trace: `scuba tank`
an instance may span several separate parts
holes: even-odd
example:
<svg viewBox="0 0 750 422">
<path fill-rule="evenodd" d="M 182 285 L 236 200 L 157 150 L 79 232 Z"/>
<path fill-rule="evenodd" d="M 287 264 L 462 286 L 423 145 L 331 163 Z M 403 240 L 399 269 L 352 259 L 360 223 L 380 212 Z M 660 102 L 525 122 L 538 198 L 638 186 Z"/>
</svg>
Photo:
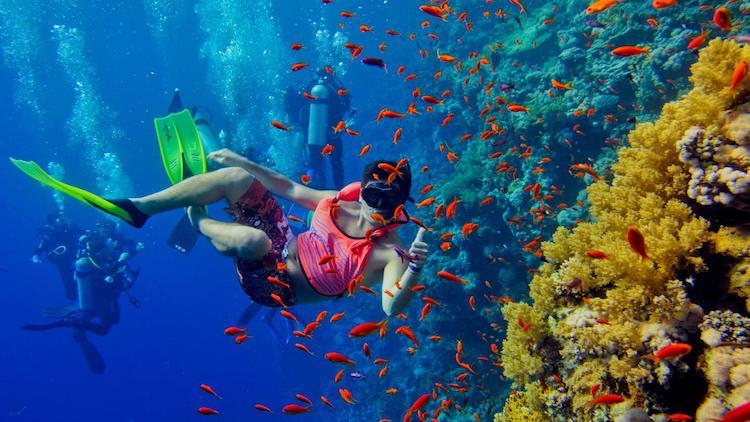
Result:
<svg viewBox="0 0 750 422">
<path fill-rule="evenodd" d="M 89 257 L 78 258 L 75 264 L 75 278 L 77 285 L 78 309 L 80 311 L 94 311 L 95 301 L 94 297 L 95 291 L 94 280 L 91 274 L 95 266 Z"/>
<path fill-rule="evenodd" d="M 323 146 L 327 143 L 327 138 L 328 108 L 329 88 L 324 85 L 321 80 L 311 89 L 310 94 L 318 98 L 310 103 L 308 129 L 308 145 Z"/>
</svg>

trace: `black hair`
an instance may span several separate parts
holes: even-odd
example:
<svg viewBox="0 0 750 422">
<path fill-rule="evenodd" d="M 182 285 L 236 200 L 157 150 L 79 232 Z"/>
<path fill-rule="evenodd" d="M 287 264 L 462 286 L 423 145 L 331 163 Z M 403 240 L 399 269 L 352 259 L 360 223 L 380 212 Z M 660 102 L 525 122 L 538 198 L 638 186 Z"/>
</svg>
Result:
<svg viewBox="0 0 750 422">
<path fill-rule="evenodd" d="M 378 164 L 385 163 L 390 165 L 396 168 L 397 162 L 386 160 L 377 160 L 369 163 L 365 166 L 362 176 L 361 182 L 362 188 L 370 182 L 376 179 L 373 175 L 377 175 L 377 179 L 381 181 L 386 181 L 390 173 L 387 171 L 378 167 Z M 412 176 L 410 168 L 407 161 L 407 164 L 402 166 L 399 170 L 403 173 L 403 177 L 396 176 L 392 183 L 401 194 L 404 203 L 409 197 L 412 181 Z"/>
</svg>

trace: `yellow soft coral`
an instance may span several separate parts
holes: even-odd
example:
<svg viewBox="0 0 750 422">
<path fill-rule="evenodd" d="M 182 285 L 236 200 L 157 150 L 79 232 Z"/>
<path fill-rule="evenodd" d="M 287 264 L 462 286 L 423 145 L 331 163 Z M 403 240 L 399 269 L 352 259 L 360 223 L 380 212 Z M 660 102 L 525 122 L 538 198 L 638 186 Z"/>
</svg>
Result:
<svg viewBox="0 0 750 422">
<path fill-rule="evenodd" d="M 497 420 L 509 420 L 520 412 L 547 412 L 551 415 L 580 418 L 586 412 L 592 383 L 608 381 L 608 392 L 620 394 L 635 402 L 643 402 L 641 387 L 655 378 L 654 369 L 639 358 L 671 341 L 666 333 L 678 326 L 695 327 L 702 316 L 701 309 L 689 302 L 683 283 L 675 278 L 677 269 L 697 272 L 707 269 L 700 256 L 708 243 L 716 242 L 715 248 L 736 257 L 741 243 L 747 248 L 746 237 L 725 230 L 719 235 L 710 231 L 708 222 L 694 215 L 685 200 L 689 175 L 679 159 L 675 143 L 692 126 L 709 127 L 716 124 L 738 94 L 727 89 L 733 68 L 740 59 L 750 60 L 750 50 L 731 42 L 715 39 L 701 51 L 699 60 L 691 69 L 694 88 L 679 100 L 665 105 L 657 122 L 640 124 L 629 135 L 630 146 L 620 149 L 617 162 L 612 168 L 615 177 L 610 183 L 600 181 L 589 186 L 588 193 L 592 222 L 579 224 L 571 230 L 560 228 L 554 233 L 552 241 L 542 244 L 547 263 L 542 265 L 530 285 L 531 304 L 508 304 L 502 312 L 508 323 L 508 333 L 503 345 L 504 374 L 526 389 L 528 398 L 513 397 Z M 551 375 L 553 370 L 566 381 L 569 399 L 565 409 L 556 408 L 549 392 L 540 381 Z M 636 226 L 644 235 L 651 260 L 641 261 L 628 244 L 625 233 L 629 225 Z M 563 293 L 574 277 L 582 281 L 580 296 L 588 297 L 585 305 L 578 297 Z M 585 255 L 591 248 L 608 253 L 608 259 L 596 260 Z M 549 345 L 558 345 L 558 362 L 549 361 Z M 534 324 L 526 333 L 519 327 L 518 317 Z M 744 295 L 746 283 L 735 289 Z"/>
<path fill-rule="evenodd" d="M 523 394 L 512 394 L 507 400 L 502 412 L 494 415 L 494 422 L 544 422 L 550 420 L 544 414 L 533 409 L 528 406 Z"/>
</svg>

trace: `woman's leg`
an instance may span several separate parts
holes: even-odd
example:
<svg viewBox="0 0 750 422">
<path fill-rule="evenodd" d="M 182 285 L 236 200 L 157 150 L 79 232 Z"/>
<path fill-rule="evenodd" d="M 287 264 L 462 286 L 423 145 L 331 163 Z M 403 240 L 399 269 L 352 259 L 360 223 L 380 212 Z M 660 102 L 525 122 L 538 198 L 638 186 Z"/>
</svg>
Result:
<svg viewBox="0 0 750 422">
<path fill-rule="evenodd" d="M 192 206 L 187 209 L 191 222 L 203 235 L 207 237 L 216 249 L 222 254 L 248 260 L 257 259 L 267 254 L 271 248 L 271 239 L 261 230 L 236 223 L 229 223 L 209 218 L 203 207 Z"/>
<path fill-rule="evenodd" d="M 159 192 L 138 198 L 131 198 L 132 203 L 141 211 L 146 214 L 151 215 L 174 209 L 182 208 L 193 205 L 203 206 L 225 198 L 231 203 L 239 199 L 253 182 L 254 176 L 240 167 L 228 167 L 204 174 L 193 176 L 181 182 Z"/>
</svg>

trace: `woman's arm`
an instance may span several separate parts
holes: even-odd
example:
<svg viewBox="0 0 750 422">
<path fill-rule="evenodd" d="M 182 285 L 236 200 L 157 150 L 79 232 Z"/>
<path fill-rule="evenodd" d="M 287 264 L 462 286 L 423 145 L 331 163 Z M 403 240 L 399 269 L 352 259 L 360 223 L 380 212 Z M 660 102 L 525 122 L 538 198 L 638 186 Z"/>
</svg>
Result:
<svg viewBox="0 0 750 422">
<path fill-rule="evenodd" d="M 422 241 L 425 231 L 424 229 L 420 228 L 409 251 L 410 256 L 414 257 L 412 262 L 402 262 L 400 257 L 394 253 L 394 257 L 387 263 L 384 269 L 382 288 L 382 307 L 387 316 L 392 316 L 401 312 L 410 302 L 415 292 L 411 290 L 417 283 L 419 279 L 419 274 L 429 252 L 427 244 Z M 386 290 L 393 294 L 393 297 L 385 293 Z"/>
<path fill-rule="evenodd" d="M 282 174 L 258 164 L 227 149 L 222 149 L 209 154 L 208 158 L 213 161 L 224 166 L 234 166 L 243 168 L 250 173 L 271 192 L 294 202 L 308 209 L 313 210 L 316 208 L 319 201 L 325 198 L 335 196 L 337 191 L 325 191 L 309 188 L 301 184 L 295 182 Z"/>
</svg>

